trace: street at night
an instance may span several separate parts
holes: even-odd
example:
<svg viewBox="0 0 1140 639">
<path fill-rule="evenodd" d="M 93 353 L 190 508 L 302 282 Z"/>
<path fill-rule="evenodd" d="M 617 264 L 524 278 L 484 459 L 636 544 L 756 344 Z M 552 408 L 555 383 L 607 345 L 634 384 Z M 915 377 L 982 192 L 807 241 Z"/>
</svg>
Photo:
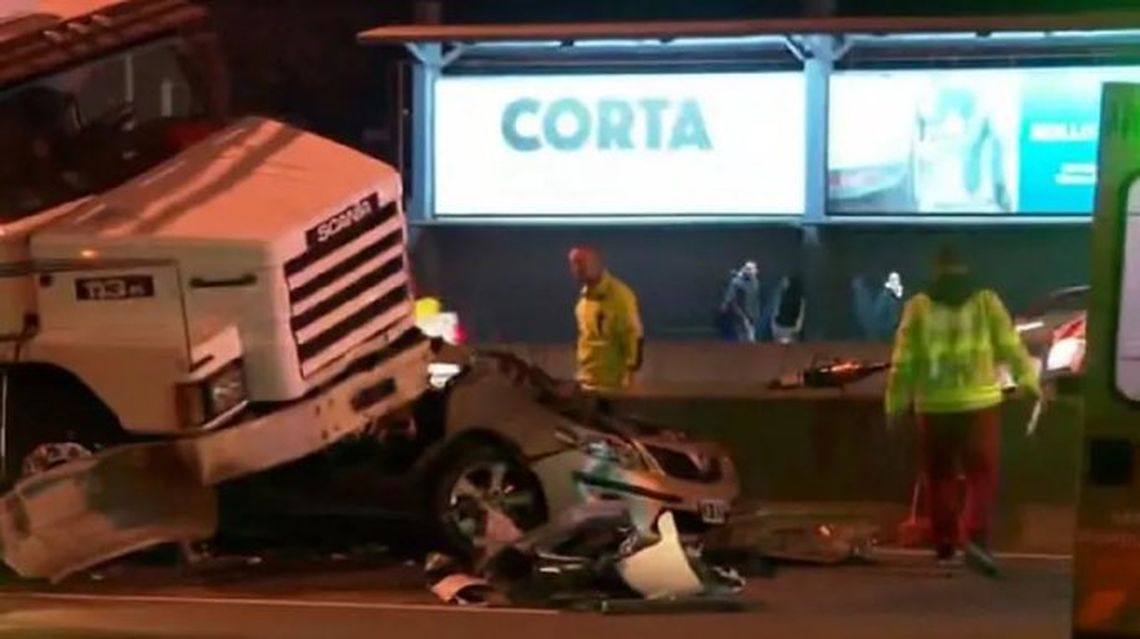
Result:
<svg viewBox="0 0 1140 639">
<path fill-rule="evenodd" d="M 1070 565 L 1066 559 L 1049 557 L 1005 558 L 1006 579 L 994 582 L 960 569 L 937 570 L 926 556 L 888 554 L 875 565 L 839 567 L 781 567 L 772 579 L 751 579 L 744 596 L 748 611 L 715 613 L 669 612 L 611 615 L 531 609 L 468 608 L 436 604 L 424 587 L 418 570 L 401 564 L 308 568 L 276 568 L 268 563 L 224 577 L 175 579 L 164 569 L 141 575 L 112 571 L 97 582 L 83 576 L 58 588 L 9 590 L 0 596 L 0 637 L 83 637 L 245 639 L 404 637 L 540 637 L 547 639 L 578 637 L 748 637 L 950 638 L 1065 637 L 1069 631 Z"/>
<path fill-rule="evenodd" d="M 911 1 L 776 0 L 336 0 L 0 0 L 0 638 L 57 639 L 694 639 L 839 637 L 861 639 L 1094 639 L 1140 637 L 1140 260 L 1140 10 L 1116 0 L 984 4 L 969 0 L 903 9 Z"/>
</svg>

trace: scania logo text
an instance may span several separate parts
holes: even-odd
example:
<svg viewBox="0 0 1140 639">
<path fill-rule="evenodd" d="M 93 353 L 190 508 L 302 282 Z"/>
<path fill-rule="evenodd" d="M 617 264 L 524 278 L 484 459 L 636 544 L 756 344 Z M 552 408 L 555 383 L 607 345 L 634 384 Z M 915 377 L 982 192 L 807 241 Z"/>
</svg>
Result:
<svg viewBox="0 0 1140 639">
<path fill-rule="evenodd" d="M 324 242 L 357 223 L 373 212 L 369 201 L 365 199 L 340 213 L 331 219 L 321 224 L 317 229 L 317 236 L 318 242 Z"/>
<path fill-rule="evenodd" d="M 309 230 L 305 235 L 310 246 L 323 244 L 329 241 L 379 212 L 379 197 L 377 193 L 373 193 L 353 204 Z"/>
</svg>

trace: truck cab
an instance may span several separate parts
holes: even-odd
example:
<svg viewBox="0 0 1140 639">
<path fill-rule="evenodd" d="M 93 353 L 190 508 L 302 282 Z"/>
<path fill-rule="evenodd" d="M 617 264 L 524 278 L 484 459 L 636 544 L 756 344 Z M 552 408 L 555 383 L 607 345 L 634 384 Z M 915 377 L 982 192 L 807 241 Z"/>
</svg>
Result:
<svg viewBox="0 0 1140 639">
<path fill-rule="evenodd" d="M 0 476 L 7 491 L 0 504 L 0 557 L 22 576 L 56 578 L 151 544 L 207 538 L 217 525 L 215 485 L 310 455 L 355 432 L 399 416 L 427 386 L 428 342 L 416 328 L 409 284 L 400 175 L 385 163 L 289 125 L 262 117 L 230 118 L 223 71 L 204 7 L 184 0 L 44 0 L 0 21 L 0 279 Z"/>
</svg>

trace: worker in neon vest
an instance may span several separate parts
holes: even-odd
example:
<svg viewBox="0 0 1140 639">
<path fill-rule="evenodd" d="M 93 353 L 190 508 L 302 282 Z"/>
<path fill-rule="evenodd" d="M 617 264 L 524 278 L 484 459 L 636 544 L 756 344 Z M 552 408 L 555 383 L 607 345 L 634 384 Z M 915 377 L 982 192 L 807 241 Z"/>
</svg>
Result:
<svg viewBox="0 0 1140 639">
<path fill-rule="evenodd" d="M 569 253 L 570 272 L 582 288 L 575 310 L 578 331 L 577 342 L 577 380 L 585 389 L 612 390 L 627 387 L 642 363 L 643 330 L 636 296 L 628 286 L 606 270 L 600 254 L 592 247 L 578 246 Z"/>
<path fill-rule="evenodd" d="M 966 473 L 969 496 L 965 522 L 968 541 L 964 548 L 967 564 L 989 576 L 998 576 L 998 569 L 988 549 L 991 516 L 996 497 L 999 457 L 1000 413 L 1003 391 L 998 372 L 999 362 L 1008 365 L 1019 388 L 1036 397 L 1040 392 L 1037 370 L 1015 330 L 1009 314 L 996 292 L 977 286 L 962 258 L 948 246 L 938 252 L 931 285 L 906 303 L 896 336 L 885 401 L 888 421 L 892 425 L 913 405 L 917 418 L 931 506 L 932 532 L 939 562 L 953 560 L 959 536 L 958 467 Z"/>
</svg>

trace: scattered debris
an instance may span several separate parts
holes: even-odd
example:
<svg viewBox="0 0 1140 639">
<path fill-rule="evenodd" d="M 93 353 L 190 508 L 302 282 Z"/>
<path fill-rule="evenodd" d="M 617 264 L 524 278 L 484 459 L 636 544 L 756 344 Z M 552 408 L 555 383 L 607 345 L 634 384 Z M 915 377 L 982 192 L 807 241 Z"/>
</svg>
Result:
<svg viewBox="0 0 1140 639">
<path fill-rule="evenodd" d="M 781 376 L 771 381 L 768 387 L 775 390 L 788 390 L 804 388 L 837 388 L 842 389 L 890 368 L 890 364 L 883 362 L 863 362 L 856 360 L 835 359 L 827 363 L 815 364 L 798 372 Z"/>
<path fill-rule="evenodd" d="M 734 549 L 747 549 L 748 556 L 771 561 L 831 565 L 873 561 L 880 532 L 879 526 L 859 518 L 814 512 L 781 512 L 760 510 L 736 517 L 734 529 L 715 539 L 715 546 Z"/>
<path fill-rule="evenodd" d="M 493 587 L 484 579 L 467 574 L 463 565 L 457 559 L 438 553 L 433 553 L 427 557 L 425 564 L 425 573 L 428 579 L 430 591 L 445 603 L 460 605 L 487 605 Z"/>
<path fill-rule="evenodd" d="M 258 566 L 265 562 L 261 555 L 226 555 L 218 554 L 206 543 L 181 542 L 177 545 L 179 557 L 180 570 L 187 574 L 202 574 L 229 571 Z"/>
<path fill-rule="evenodd" d="M 759 548 L 763 554 L 771 558 L 805 563 L 838 564 L 873 560 L 876 528 L 867 524 L 812 521 L 808 521 L 774 522 L 761 533 Z"/>
<path fill-rule="evenodd" d="M 616 501 L 589 502 L 562 512 L 555 520 L 524 535 L 510 522 L 488 522 L 499 530 L 481 557 L 470 566 L 450 556 L 431 555 L 425 569 L 432 592 L 442 601 L 463 605 L 484 604 L 497 593 L 512 604 L 610 612 L 659 611 L 689 609 L 739 609 L 744 580 L 737 572 L 705 564 L 699 549 L 683 546 L 671 513 L 665 512 L 656 521 L 655 531 L 642 531 L 634 524 L 627 505 Z M 628 605 L 635 601 L 643 602 L 642 606 Z"/>
<path fill-rule="evenodd" d="M 672 514 L 666 511 L 658 520 L 658 540 L 653 544 L 623 558 L 617 562 L 617 569 L 623 580 L 646 599 L 659 599 L 671 597 L 686 597 L 702 592 L 704 585 L 693 567 L 692 557 L 681 545 Z"/>
</svg>

